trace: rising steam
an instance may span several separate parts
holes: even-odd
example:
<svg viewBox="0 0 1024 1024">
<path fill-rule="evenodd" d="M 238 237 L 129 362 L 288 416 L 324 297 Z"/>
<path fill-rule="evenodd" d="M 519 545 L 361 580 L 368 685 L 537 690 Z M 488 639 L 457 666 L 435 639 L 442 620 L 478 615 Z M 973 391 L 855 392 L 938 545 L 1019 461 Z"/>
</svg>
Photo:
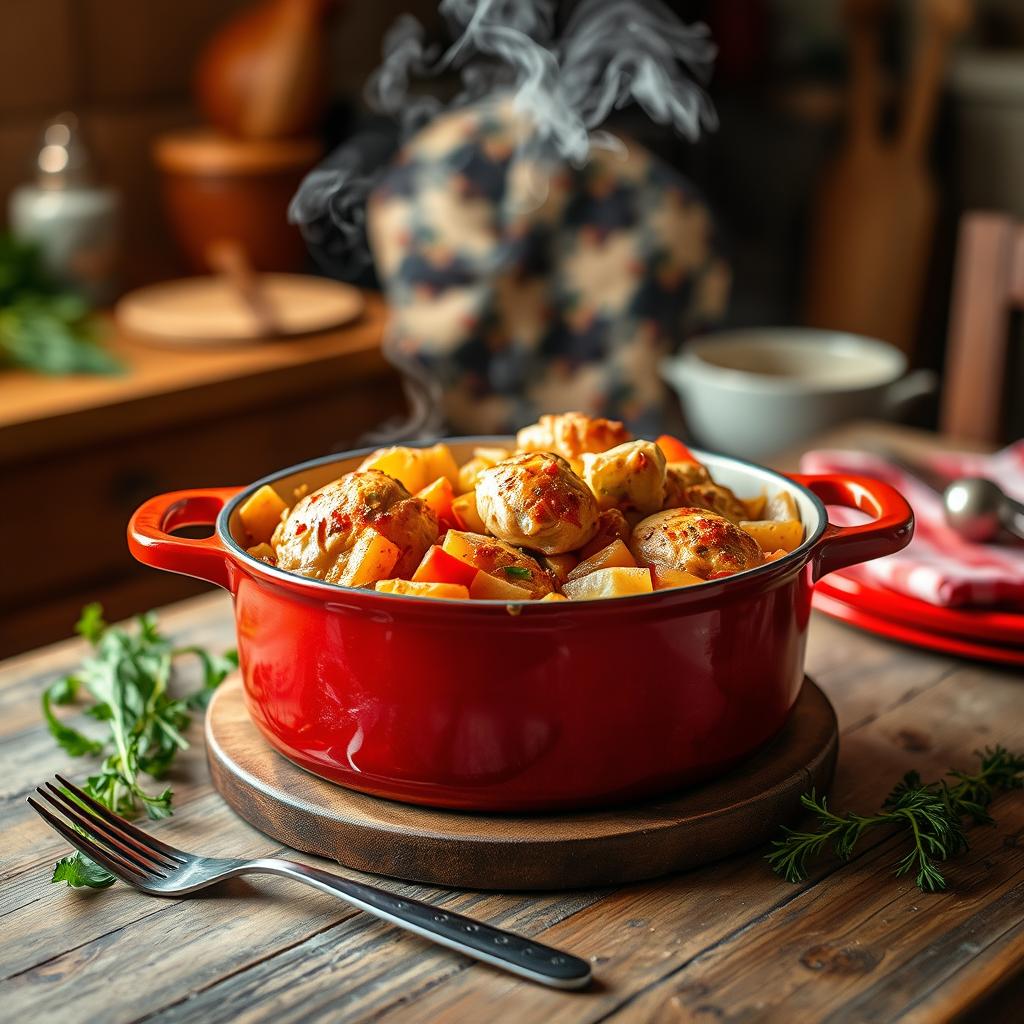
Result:
<svg viewBox="0 0 1024 1024">
<path fill-rule="evenodd" d="M 717 124 L 714 110 L 701 84 L 708 78 L 716 50 L 705 25 L 686 26 L 659 0 L 580 0 L 561 33 L 555 34 L 557 0 L 441 0 L 440 10 L 455 41 L 446 49 L 427 43 L 423 27 L 413 16 L 401 15 L 385 38 L 383 62 L 367 83 L 366 98 L 371 107 L 397 121 L 403 141 L 443 111 L 463 107 L 499 93 L 509 94 L 533 128 L 528 146 L 582 167 L 595 147 L 615 146 L 618 141 L 597 129 L 613 111 L 635 102 L 654 120 L 693 140 Z M 350 144 L 345 157 L 321 166 L 308 177 L 290 206 L 289 218 L 320 244 L 332 229 L 334 255 L 366 245 L 360 206 L 384 169 L 384 161 L 372 168 L 353 155 Z M 445 73 L 457 73 L 462 88 L 448 104 L 415 88 L 417 84 Z"/>
</svg>

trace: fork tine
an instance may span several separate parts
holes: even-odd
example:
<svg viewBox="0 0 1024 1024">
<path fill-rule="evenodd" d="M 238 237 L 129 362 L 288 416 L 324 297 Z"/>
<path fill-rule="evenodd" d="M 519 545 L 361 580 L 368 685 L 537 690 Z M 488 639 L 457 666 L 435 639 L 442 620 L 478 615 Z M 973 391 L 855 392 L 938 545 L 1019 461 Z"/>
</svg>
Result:
<svg viewBox="0 0 1024 1024">
<path fill-rule="evenodd" d="M 160 841 L 109 809 L 60 775 L 55 773 L 56 780 L 70 793 L 84 804 L 100 818 L 114 826 L 137 842 L 166 857 L 178 861 L 183 864 L 188 862 L 190 855 L 183 851 Z"/>
<path fill-rule="evenodd" d="M 110 848 L 123 859 L 131 863 L 144 874 L 166 877 L 162 872 L 178 867 L 177 862 L 170 865 L 158 860 L 152 853 L 142 853 L 122 840 L 115 830 L 76 804 L 48 782 L 46 787 L 52 792 L 47 792 L 41 788 L 37 788 L 36 792 L 95 842 Z"/>
<path fill-rule="evenodd" d="M 26 801 L 46 822 L 75 848 L 104 868 L 123 882 L 137 888 L 145 880 L 135 869 L 102 850 L 30 797 Z"/>
</svg>

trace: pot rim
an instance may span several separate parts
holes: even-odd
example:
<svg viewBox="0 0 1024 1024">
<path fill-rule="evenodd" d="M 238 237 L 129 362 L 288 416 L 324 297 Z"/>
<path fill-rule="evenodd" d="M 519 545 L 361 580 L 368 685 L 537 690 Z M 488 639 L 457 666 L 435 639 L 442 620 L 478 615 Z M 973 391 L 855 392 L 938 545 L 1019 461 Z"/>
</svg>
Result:
<svg viewBox="0 0 1024 1024">
<path fill-rule="evenodd" d="M 380 444 L 319 457 L 271 473 L 243 488 L 224 504 L 216 519 L 214 531 L 233 559 L 248 572 L 274 582 L 337 600 L 343 595 L 359 595 L 373 601 L 415 602 L 419 607 L 499 609 L 546 607 L 550 613 L 571 612 L 583 607 L 617 607 L 619 602 L 628 601 L 638 607 L 695 602 L 715 596 L 726 586 L 735 586 L 741 581 L 754 584 L 776 578 L 804 565 L 829 525 L 825 504 L 812 490 L 782 473 L 751 461 L 694 448 L 690 449 L 699 459 L 706 456 L 733 464 L 743 470 L 753 469 L 776 478 L 780 485 L 798 490 L 813 504 L 818 514 L 818 525 L 793 551 L 776 560 L 723 578 L 683 587 L 613 598 L 592 598 L 562 602 L 479 600 L 422 597 L 414 595 L 381 593 L 374 590 L 329 583 L 277 568 L 250 555 L 231 535 L 229 522 L 236 509 L 261 486 L 272 484 L 281 478 L 329 464 L 367 456 L 381 449 Z M 403 442 L 402 447 L 419 448 L 439 443 L 451 444 L 472 443 L 479 445 L 507 443 L 512 435 L 474 435 Z"/>
</svg>

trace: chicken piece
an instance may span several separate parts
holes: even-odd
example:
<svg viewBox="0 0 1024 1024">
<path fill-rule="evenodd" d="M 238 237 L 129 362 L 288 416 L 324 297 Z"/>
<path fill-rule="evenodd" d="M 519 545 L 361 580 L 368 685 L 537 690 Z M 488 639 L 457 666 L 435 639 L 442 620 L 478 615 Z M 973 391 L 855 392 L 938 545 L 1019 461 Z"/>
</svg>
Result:
<svg viewBox="0 0 1024 1024">
<path fill-rule="evenodd" d="M 749 518 L 747 506 L 727 487 L 715 483 L 709 481 L 688 486 L 685 490 L 685 500 L 682 504 L 710 510 L 736 524 Z"/>
<path fill-rule="evenodd" d="M 578 459 L 583 453 L 600 453 L 628 441 L 631 436 L 622 422 L 605 419 L 589 417 L 579 411 L 561 414 L 541 416 L 538 422 L 521 429 L 517 434 L 517 446 L 522 451 L 550 451 L 568 460 Z"/>
<path fill-rule="evenodd" d="M 479 479 L 476 491 L 478 510 L 489 532 L 509 543 L 532 548 L 549 555 L 572 551 L 587 543 L 597 532 L 599 511 L 594 495 L 584 482 L 574 474 L 565 459 L 549 452 L 523 452 L 484 471 Z"/>
<path fill-rule="evenodd" d="M 377 469 L 349 473 L 301 499 L 277 528 L 273 540 L 279 568 L 329 582 L 340 582 L 344 577 L 348 556 L 365 530 L 373 529 L 399 548 L 399 556 L 390 572 L 394 577 L 411 576 L 426 551 L 438 536 L 438 520 L 433 511 L 422 501 L 411 496 L 401 483 Z"/>
<path fill-rule="evenodd" d="M 703 464 L 693 461 L 686 462 L 669 462 L 666 469 L 665 494 L 663 508 L 671 508 L 691 504 L 686 498 L 686 489 L 691 486 L 711 482 L 710 474 Z"/>
<path fill-rule="evenodd" d="M 637 525 L 628 545 L 632 553 L 641 564 L 655 564 L 688 572 L 705 580 L 734 573 L 761 565 L 764 559 L 761 549 L 754 539 L 723 517 L 701 508 L 685 507 L 661 511 L 645 519 Z"/>
<path fill-rule="evenodd" d="M 584 478 L 594 494 L 602 510 L 613 508 L 651 513 L 663 507 L 665 489 L 666 461 L 661 449 L 651 441 L 635 440 L 618 446 L 603 453 L 587 453 L 582 456 Z"/>
</svg>

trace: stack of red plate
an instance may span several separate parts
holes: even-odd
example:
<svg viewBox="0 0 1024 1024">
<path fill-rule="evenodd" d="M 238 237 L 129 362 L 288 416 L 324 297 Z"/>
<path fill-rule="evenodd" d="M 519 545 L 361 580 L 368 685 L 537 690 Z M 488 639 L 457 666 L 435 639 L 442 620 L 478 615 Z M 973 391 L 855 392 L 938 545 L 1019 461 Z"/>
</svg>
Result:
<svg viewBox="0 0 1024 1024">
<path fill-rule="evenodd" d="M 1024 612 L 970 608 L 950 608 L 937 606 L 836 571 L 815 585 L 814 607 L 843 622 L 890 639 L 958 656 L 1024 667 Z"/>
</svg>

